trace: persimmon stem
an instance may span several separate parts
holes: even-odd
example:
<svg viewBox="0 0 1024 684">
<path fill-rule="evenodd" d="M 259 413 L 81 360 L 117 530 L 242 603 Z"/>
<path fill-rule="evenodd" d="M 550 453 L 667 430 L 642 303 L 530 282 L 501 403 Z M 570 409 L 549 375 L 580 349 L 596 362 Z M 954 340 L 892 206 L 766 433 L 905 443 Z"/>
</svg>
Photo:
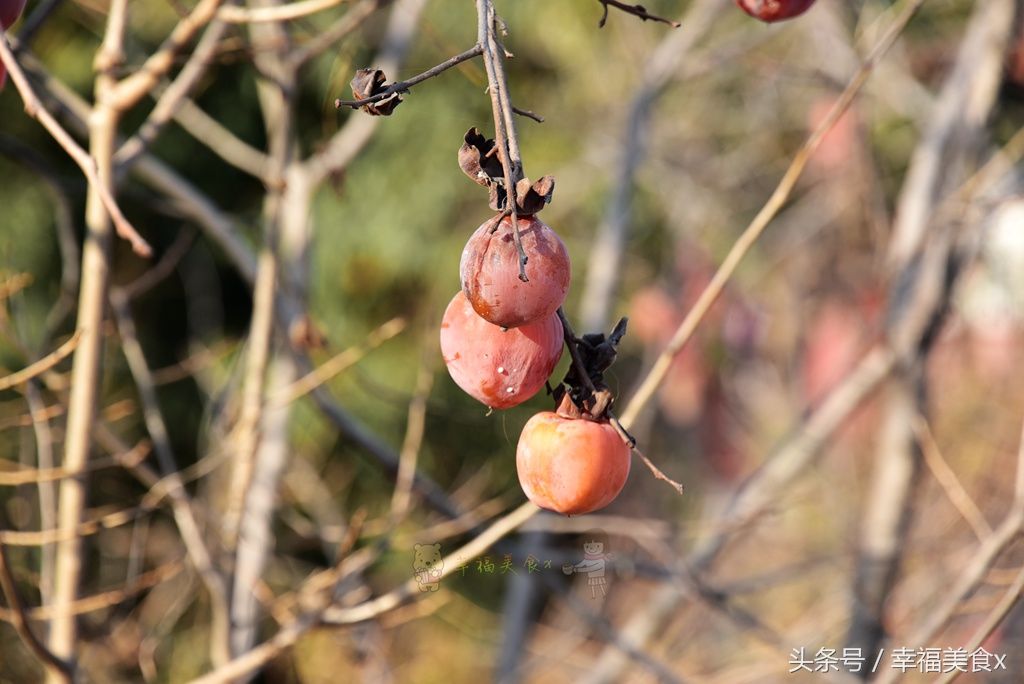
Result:
<svg viewBox="0 0 1024 684">
<path fill-rule="evenodd" d="M 584 417 L 588 414 L 595 420 L 607 419 L 624 443 L 640 458 L 656 479 L 664 481 L 672 487 L 681 495 L 684 491 L 684 486 L 669 477 L 661 470 L 637 448 L 637 440 L 628 431 L 611 409 L 611 395 L 607 389 L 598 390 L 586 367 L 578 347 L 581 339 L 577 337 L 562 307 L 556 311 L 563 328 L 563 336 L 571 358 L 572 366 L 590 397 L 590 406 L 578 406 L 572 400 L 571 393 L 567 393 L 564 401 L 568 400 Z M 625 333 L 626 321 L 622 319 L 609 336 L 609 340 L 615 347 Z"/>
<path fill-rule="evenodd" d="M 597 390 L 594 385 L 579 353 L 578 347 L 579 339 L 576 335 L 562 307 L 558 307 L 557 313 L 563 328 L 563 336 L 567 347 L 569 351 L 572 364 L 587 390 L 592 394 L 596 394 Z"/>
<path fill-rule="evenodd" d="M 525 269 L 528 259 L 522 244 L 518 223 L 516 185 L 523 175 L 514 118 L 514 109 L 509 98 L 507 80 L 504 69 L 505 50 L 500 45 L 495 34 L 496 14 L 491 0 L 477 0 L 478 22 L 478 45 L 482 46 L 495 127 L 495 144 L 503 167 L 506 196 L 506 213 L 511 216 L 514 243 L 519 257 L 519 279 L 523 282 L 529 282 Z"/>
<path fill-rule="evenodd" d="M 670 486 L 680 495 L 684 494 L 685 489 L 683 485 L 670 478 L 662 471 L 644 454 L 636 446 L 632 446 L 632 451 L 640 458 L 656 479 L 666 482 Z"/>
</svg>

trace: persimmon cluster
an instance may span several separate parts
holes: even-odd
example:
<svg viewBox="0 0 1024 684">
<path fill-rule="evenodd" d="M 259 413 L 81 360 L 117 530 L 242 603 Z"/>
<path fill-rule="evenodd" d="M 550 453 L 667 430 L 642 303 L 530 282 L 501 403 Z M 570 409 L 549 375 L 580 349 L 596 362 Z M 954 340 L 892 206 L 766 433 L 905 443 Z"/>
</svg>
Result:
<svg viewBox="0 0 1024 684">
<path fill-rule="evenodd" d="M 624 487 L 630 464 L 630 445 L 609 421 L 610 394 L 601 382 L 602 363 L 614 357 L 614 348 L 625 329 L 624 321 L 609 354 L 594 355 L 595 339 L 591 335 L 578 340 L 565 330 L 560 310 L 569 289 L 572 268 L 563 240 L 535 214 L 550 200 L 555 182 L 548 176 L 534 183 L 522 178 L 509 193 L 502 182 L 503 170 L 494 160 L 494 143 L 473 129 L 467 134 L 458 159 L 467 176 L 489 189 L 492 209 L 500 212 L 480 225 L 465 244 L 460 263 L 460 288 L 444 312 L 440 332 L 441 351 L 451 377 L 461 389 L 491 409 L 508 409 L 531 399 L 546 386 L 568 343 L 575 365 L 553 392 L 557 410 L 536 413 L 522 430 L 517 449 L 517 470 L 524 493 L 538 506 L 565 514 L 582 514 L 607 506 Z M 509 200 L 514 201 L 517 211 L 512 213 Z M 581 374 L 577 365 L 590 366 Z"/>
</svg>

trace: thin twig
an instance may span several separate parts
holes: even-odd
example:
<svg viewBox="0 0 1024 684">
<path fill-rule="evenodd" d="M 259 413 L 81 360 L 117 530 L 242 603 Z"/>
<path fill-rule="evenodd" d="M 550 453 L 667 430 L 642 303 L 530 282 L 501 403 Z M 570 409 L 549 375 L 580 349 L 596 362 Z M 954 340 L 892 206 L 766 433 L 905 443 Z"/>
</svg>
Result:
<svg viewBox="0 0 1024 684">
<path fill-rule="evenodd" d="M 632 449 L 633 453 L 639 457 L 651 472 L 656 479 L 666 482 L 670 486 L 680 495 L 684 494 L 685 488 L 682 484 L 670 478 L 662 471 L 638 448 L 633 444 Z M 613 424 L 618 423 L 617 419 Z"/>
<path fill-rule="evenodd" d="M 603 5 L 603 14 L 598 26 L 602 28 L 606 25 L 610 6 L 625 13 L 639 18 L 644 21 L 653 21 L 666 24 L 675 28 L 682 26 L 679 22 L 652 14 L 647 11 L 645 7 L 639 4 L 631 5 L 615 0 L 597 0 Z"/>
<path fill-rule="evenodd" d="M 131 584 L 76 599 L 72 604 L 71 611 L 73 615 L 81 615 L 109 608 L 124 602 L 142 592 L 174 577 L 180 573 L 186 565 L 180 560 L 175 560 L 138 575 Z M 48 620 L 55 614 L 51 606 L 41 606 L 25 610 L 25 615 L 31 620 Z M 16 610 L 5 611 L 0 608 L 0 620 L 14 623 L 17 619 Z"/>
<path fill-rule="evenodd" d="M 314 14 L 333 7 L 348 0 L 300 0 L 302 1 L 279 5 L 260 7 L 242 7 L 231 5 L 221 7 L 217 14 L 217 18 L 222 21 L 236 24 L 268 22 L 290 21 Z"/>
<path fill-rule="evenodd" d="M 495 145 L 503 168 L 506 199 L 505 215 L 510 216 L 514 242 L 519 256 L 519 279 L 523 282 L 529 282 L 525 269 L 528 259 L 522 244 L 518 223 L 517 206 L 517 183 L 524 176 L 511 102 L 508 93 L 508 85 L 504 70 L 505 49 L 500 45 L 495 34 L 497 17 L 491 0 L 477 0 L 478 24 L 478 45 L 482 47 L 495 128 Z"/>
<path fill-rule="evenodd" d="M 264 407 L 265 377 L 270 359 L 273 328 L 274 291 L 277 286 L 279 265 L 277 257 L 269 247 L 264 247 L 260 253 L 258 274 L 253 297 L 253 312 L 250 324 L 245 376 L 243 384 L 240 414 L 232 436 L 235 454 L 232 460 L 231 476 L 222 524 L 222 532 L 227 548 L 234 549 L 238 542 L 239 527 L 244 510 L 246 497 L 252 481 L 259 441 L 260 420 Z"/>
<path fill-rule="evenodd" d="M 969 653 L 973 653 L 984 643 L 1021 599 L 1024 588 L 1024 567 L 1018 573 L 1010 587 L 1006 590 L 998 603 L 970 638 L 964 648 Z M 962 672 L 954 667 L 952 670 L 935 679 L 933 684 L 948 684 L 957 679 Z M 1005 643 L 1011 643 L 1008 638 Z"/>
<path fill-rule="evenodd" d="M 517 114 L 531 119 L 538 123 L 542 123 L 545 121 L 544 117 L 533 112 L 529 110 L 526 110 L 513 106 L 512 111 Z"/>
<path fill-rule="evenodd" d="M 76 348 L 81 338 L 81 331 L 79 330 L 63 344 L 51 353 L 19 371 L 0 378 L 0 392 L 28 381 L 44 373 L 54 367 L 71 354 Z"/>
<path fill-rule="evenodd" d="M 394 83 L 381 92 L 366 98 L 349 101 L 340 99 L 335 99 L 335 107 L 339 109 L 343 107 L 349 107 L 354 109 L 386 99 L 393 95 L 407 93 L 414 86 L 424 81 L 434 77 L 463 62 L 481 55 L 484 51 L 480 43 L 461 53 L 452 57 L 424 72 L 404 81 Z"/>
<path fill-rule="evenodd" d="M 329 49 L 336 43 L 356 30 L 384 4 L 384 0 L 362 0 L 359 4 L 351 8 L 333 24 L 324 30 L 319 32 L 306 43 L 295 48 L 287 58 L 293 68 L 296 69 Z"/>
<path fill-rule="evenodd" d="M 353 607 L 324 607 L 302 614 L 289 624 L 284 626 L 269 640 L 200 678 L 193 680 L 190 684 L 217 684 L 234 680 L 257 670 L 275 657 L 289 648 L 306 632 L 321 621 L 331 624 L 353 624 L 373 619 L 398 607 L 411 598 L 420 594 L 418 581 L 412 578 L 399 587 L 374 599 Z M 454 573 L 463 562 L 469 562 L 484 552 L 496 542 L 534 515 L 539 509 L 530 502 L 526 502 L 497 521 L 469 542 L 443 559 L 441 579 Z"/>
<path fill-rule="evenodd" d="M 425 433 L 427 402 L 434 379 L 433 366 L 424 358 L 420 364 L 414 393 L 409 405 L 406 429 L 400 453 L 399 467 L 391 503 L 391 519 L 394 524 L 408 512 L 411 500 L 412 488 L 416 471 L 416 466 Z M 430 350 L 436 352 L 432 346 Z"/>
<path fill-rule="evenodd" d="M 1014 499 L 1007 514 L 995 531 L 980 544 L 968 563 L 952 583 L 946 583 L 947 590 L 937 604 L 909 633 L 907 643 L 926 644 L 931 642 L 949 622 L 963 600 L 976 589 L 1004 551 L 1019 538 L 1024 526 L 1024 427 L 1022 427 L 1016 465 Z M 886 671 L 878 678 L 879 684 L 885 684 L 895 680 L 897 673 Z"/>
<path fill-rule="evenodd" d="M 57 481 L 65 478 L 79 475 L 81 473 L 73 473 L 62 467 L 42 467 L 38 468 L 28 468 L 10 471 L 0 469 L 0 486 L 18 486 L 35 483 L 45 483 Z M 114 457 L 95 459 L 88 464 L 86 470 L 89 472 L 121 465 L 125 462 L 141 462 L 149 453 L 151 448 L 147 441 L 142 441 L 128 453 L 121 457 L 115 458 Z M 46 417 L 40 416 L 39 420 L 43 421 Z"/>
<path fill-rule="evenodd" d="M 187 61 L 170 84 L 161 90 L 159 97 L 146 119 L 135 134 L 122 144 L 115 155 L 114 160 L 120 174 L 137 159 L 141 153 L 151 146 L 166 126 L 173 118 L 202 78 L 207 74 L 222 38 L 230 27 L 224 22 L 215 20 L 209 26 L 189 56 Z M 159 82 L 155 81 L 153 91 Z"/>
<path fill-rule="evenodd" d="M 46 668 L 53 675 L 66 682 L 72 682 L 73 671 L 71 667 L 48 650 L 32 631 L 24 608 L 21 602 L 9 565 L 4 544 L 0 541 L 0 586 L 10 607 L 13 625 L 18 635 L 33 654 Z"/>
<path fill-rule="evenodd" d="M 926 464 L 950 500 L 970 526 L 979 540 L 984 540 L 992 534 L 992 529 L 976 504 L 948 463 L 943 457 L 926 418 L 920 414 L 913 427 Z"/>
<path fill-rule="evenodd" d="M 14 56 L 6 36 L 0 31 L 0 59 L 6 68 L 22 98 L 26 114 L 38 120 L 54 139 L 77 164 L 99 197 L 113 222 L 118 235 L 130 243 L 134 252 L 140 256 L 148 258 L 153 253 L 150 246 L 125 217 L 109 189 L 99 178 L 96 162 L 67 132 L 45 108 L 33 90 L 20 66 Z"/>
<path fill-rule="evenodd" d="M 734 244 L 712 278 L 688 313 L 628 404 L 622 415 L 623 424 L 630 426 L 654 395 L 667 375 L 674 359 L 689 340 L 711 307 L 715 303 L 741 262 L 789 198 L 809 160 L 827 134 L 851 105 L 877 63 L 888 51 L 916 13 L 925 0 L 908 0 L 901 12 L 869 54 L 821 122 L 810 135 L 795 155 L 778 185 L 762 208 Z"/>
<path fill-rule="evenodd" d="M 606 413 L 610 423 L 619 435 L 622 440 L 642 461 L 656 479 L 664 481 L 672 487 L 680 495 L 684 493 L 684 486 L 669 477 L 662 471 L 644 454 L 636 447 L 636 440 L 622 424 L 620 420 L 611 410 L 607 408 Z M 578 339 L 562 307 L 556 311 L 562 324 L 566 347 L 569 351 L 572 365 L 577 374 L 581 378 L 587 390 L 593 395 L 597 392 L 592 380 L 587 372 L 577 347 Z"/>
<path fill-rule="evenodd" d="M 158 50 L 149 57 L 137 71 L 114 85 L 108 95 L 110 105 L 120 111 L 125 111 L 136 104 L 151 91 L 174 66 L 178 53 L 188 45 L 201 28 L 211 21 L 224 0 L 200 0 L 191 13 L 180 20 Z"/>
<path fill-rule="evenodd" d="M 327 382 L 355 364 L 370 351 L 396 336 L 406 328 L 406 320 L 402 318 L 395 318 L 388 321 L 370 333 L 362 344 L 346 349 L 279 391 L 268 399 L 267 405 L 275 407 L 293 402 Z"/>
</svg>

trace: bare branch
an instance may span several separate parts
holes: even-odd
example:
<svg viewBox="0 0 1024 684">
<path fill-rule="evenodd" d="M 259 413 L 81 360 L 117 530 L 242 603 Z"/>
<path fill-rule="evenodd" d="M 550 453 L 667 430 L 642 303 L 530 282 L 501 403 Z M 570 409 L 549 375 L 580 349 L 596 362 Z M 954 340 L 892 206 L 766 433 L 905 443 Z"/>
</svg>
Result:
<svg viewBox="0 0 1024 684">
<path fill-rule="evenodd" d="M 44 107 L 32 89 L 24 73 L 14 56 L 6 35 L 0 35 L 0 59 L 9 73 L 23 100 L 26 113 L 31 117 L 37 119 L 80 168 L 108 212 L 118 234 L 130 243 L 136 254 L 143 257 L 149 257 L 153 251 L 150 246 L 125 217 L 109 189 L 100 181 L 96 161 L 79 145 Z"/>
<path fill-rule="evenodd" d="M 281 406 L 297 400 L 352 366 L 369 352 L 402 332 L 406 326 L 406 319 L 396 318 L 388 321 L 369 334 L 363 344 L 344 350 L 269 398 L 268 405 Z"/>
<path fill-rule="evenodd" d="M 632 5 L 616 0 L 597 0 L 603 5 L 603 14 L 598 26 L 603 28 L 606 24 L 610 6 L 625 13 L 639 18 L 644 21 L 650 20 L 656 22 L 666 24 L 675 28 L 682 26 L 679 22 L 655 15 L 648 12 L 645 7 L 639 4 Z"/>
<path fill-rule="evenodd" d="M 691 337 L 711 307 L 722 293 L 741 262 L 789 198 L 812 155 L 835 124 L 850 106 L 879 60 L 886 54 L 925 0 L 908 0 L 897 17 L 869 54 L 824 118 L 796 153 L 782 178 L 766 203 L 736 241 L 724 260 L 657 360 L 624 410 L 622 420 L 627 427 L 632 424 L 663 382 L 675 358 Z"/>
<path fill-rule="evenodd" d="M 350 101 L 339 99 L 335 99 L 335 107 L 339 109 L 345 107 L 356 109 L 362 106 L 385 100 L 396 94 L 408 93 L 413 86 L 434 77 L 463 62 L 481 55 L 484 49 L 478 44 L 465 51 L 452 57 L 424 72 L 404 81 L 396 82 L 377 94 L 365 98 Z"/>
<path fill-rule="evenodd" d="M 242 7 L 231 5 L 221 7 L 217 14 L 217 18 L 224 22 L 238 24 L 251 23 L 289 21 L 305 17 L 336 6 L 348 0 L 299 0 L 301 1 L 279 5 L 260 7 Z"/>
<path fill-rule="evenodd" d="M 0 586 L 11 609 L 11 615 L 16 632 L 35 657 L 42 663 L 51 674 L 63 681 L 72 682 L 73 671 L 71 667 L 48 650 L 32 631 L 24 608 L 18 595 L 16 586 L 10 570 L 5 545 L 0 541 Z"/>
<path fill-rule="evenodd" d="M 135 105 L 152 90 L 174 65 L 176 56 L 190 42 L 200 29 L 212 20 L 224 0 L 200 0 L 190 14 L 178 22 L 159 50 L 149 57 L 138 71 L 116 84 L 108 95 L 110 105 L 119 110 L 124 111 Z"/>
<path fill-rule="evenodd" d="M 54 367 L 67 357 L 76 349 L 81 338 L 81 331 L 77 331 L 67 341 L 51 353 L 19 371 L 0 378 L 0 392 L 28 381 L 44 373 Z"/>
</svg>

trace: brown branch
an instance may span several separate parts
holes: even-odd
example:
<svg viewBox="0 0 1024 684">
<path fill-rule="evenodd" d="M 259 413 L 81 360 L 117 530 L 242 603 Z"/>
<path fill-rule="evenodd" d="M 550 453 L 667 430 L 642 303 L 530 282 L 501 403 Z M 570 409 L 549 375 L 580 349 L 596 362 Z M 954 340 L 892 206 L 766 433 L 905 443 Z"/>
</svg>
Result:
<svg viewBox="0 0 1024 684">
<path fill-rule="evenodd" d="M 288 21 L 298 19 L 333 7 L 347 0 L 300 0 L 300 1 L 276 6 L 256 7 L 240 7 L 232 5 L 221 7 L 217 14 L 218 19 L 225 22 L 238 24 L 267 22 Z"/>
<path fill-rule="evenodd" d="M 340 625 L 354 624 L 367 621 L 394 610 L 413 597 L 421 595 L 418 582 L 413 577 L 405 583 L 381 596 L 352 607 L 324 606 L 317 607 L 300 615 L 292 622 L 284 626 L 270 639 L 202 677 L 193 680 L 190 684 L 217 684 L 231 681 L 256 671 L 272 659 L 292 646 L 302 635 L 321 622 Z M 470 541 L 443 559 L 441 579 L 457 571 L 460 564 L 474 559 L 539 511 L 532 503 L 526 502 L 498 520 Z"/>
<path fill-rule="evenodd" d="M 483 54 L 495 127 L 495 146 L 503 167 L 506 198 L 505 214 L 510 216 L 514 241 L 519 257 L 519 279 L 523 282 L 529 282 L 525 270 L 528 259 L 522 244 L 518 223 L 516 190 L 518 182 L 524 175 L 516 130 L 504 67 L 505 51 L 500 45 L 495 34 L 497 17 L 491 0 L 477 0 L 478 24 L 478 45 L 483 47 Z"/>
<path fill-rule="evenodd" d="M 19 371 L 0 378 L 0 392 L 28 381 L 46 372 L 58 364 L 75 350 L 81 338 L 81 331 L 79 330 L 63 344 L 51 353 Z"/>
<path fill-rule="evenodd" d="M 181 560 L 174 560 L 141 574 L 128 586 L 119 586 L 113 589 L 77 599 L 72 603 L 71 614 L 80 615 L 112 607 L 136 596 L 142 592 L 174 577 L 182 571 L 185 565 Z M 51 606 L 41 606 L 22 611 L 30 620 L 48 620 L 55 614 Z M 13 623 L 18 619 L 17 612 L 13 609 L 7 611 L 0 609 L 0 620 Z"/>
<path fill-rule="evenodd" d="M 631 5 L 625 3 L 618 0 L 597 0 L 602 4 L 603 10 L 602 18 L 599 22 L 599 27 L 603 28 L 607 22 L 610 6 L 625 13 L 639 18 L 643 21 L 652 21 L 665 24 L 677 28 L 681 26 L 679 22 L 652 14 L 647 11 L 645 7 L 639 4 Z"/>
<path fill-rule="evenodd" d="M 178 53 L 188 44 L 201 28 L 214 18 L 223 0 L 200 0 L 191 13 L 180 20 L 158 50 L 148 58 L 139 70 L 123 80 L 114 84 L 108 94 L 109 104 L 120 111 L 124 111 L 135 105 L 152 90 L 174 65 Z"/>
<path fill-rule="evenodd" d="M 6 68 L 22 98 L 26 114 L 39 121 L 57 143 L 63 148 L 79 167 L 102 202 L 112 221 L 119 236 L 129 242 L 137 255 L 148 258 L 153 251 L 150 246 L 125 217 L 109 189 L 100 179 L 97 165 L 95 159 L 79 145 L 44 107 L 32 88 L 19 64 L 15 58 L 7 37 L 0 31 L 0 60 Z"/>
<path fill-rule="evenodd" d="M 4 543 L 0 542 L 0 586 L 11 610 L 12 621 L 15 629 L 21 639 L 37 659 L 55 676 L 66 682 L 72 682 L 73 669 L 65 662 L 50 652 L 31 630 L 25 610 L 18 595 L 16 586 L 10 570 Z"/>
<path fill-rule="evenodd" d="M 362 0 L 359 4 L 351 8 L 339 19 L 333 24 L 317 34 L 306 43 L 296 48 L 287 58 L 291 66 L 296 69 L 310 60 L 318 56 L 342 39 L 356 30 L 384 4 L 385 0 Z"/>
<path fill-rule="evenodd" d="M 635 439 L 622 424 L 618 417 L 608 407 L 604 412 L 624 443 L 638 456 L 656 479 L 666 482 L 680 495 L 684 493 L 685 486 L 670 478 L 661 470 L 644 454 L 637 448 Z M 556 310 L 563 327 L 563 334 L 570 356 L 572 365 L 578 375 L 591 395 L 595 395 L 597 391 L 578 351 L 578 339 L 562 307 Z"/>
<path fill-rule="evenodd" d="M 61 467 L 52 467 L 48 468 L 27 468 L 9 471 L 0 469 L 0 486 L 19 486 L 57 481 L 69 477 L 78 476 L 81 472 L 73 473 Z M 95 459 L 86 465 L 85 471 L 89 472 L 117 466 L 121 466 L 125 463 L 139 463 L 149 454 L 151 448 L 148 442 L 142 441 L 128 452 L 120 456 Z M 40 421 L 45 420 L 46 416 L 40 416 Z"/>
<path fill-rule="evenodd" d="M 1021 599 L 1024 588 L 1024 567 L 1018 573 L 1010 587 L 1006 590 L 997 605 L 991 611 L 982 624 L 970 638 L 964 650 L 971 654 L 983 644 Z M 955 668 L 935 679 L 935 684 L 948 684 L 958 678 L 961 672 Z M 1004 643 L 1012 643 L 1008 637 Z"/>
<path fill-rule="evenodd" d="M 976 590 L 997 560 L 1010 545 L 1019 539 L 1024 527 L 1024 428 L 1022 428 L 1017 458 L 1014 498 L 1005 517 L 992 534 L 983 541 L 972 555 L 969 562 L 951 584 L 947 583 L 942 597 L 934 607 L 909 633 L 906 643 L 929 644 L 951 620 L 963 600 Z M 879 684 L 886 684 L 895 680 L 898 673 L 894 671 L 885 671 L 878 678 Z"/>
<path fill-rule="evenodd" d="M 452 57 L 424 72 L 404 81 L 394 83 L 381 92 L 366 98 L 351 101 L 339 99 L 335 99 L 335 107 L 339 109 L 345 107 L 356 109 L 362 106 L 385 100 L 393 95 L 406 93 L 415 85 L 434 77 L 463 62 L 481 55 L 485 51 L 479 43 L 459 54 Z"/>
<path fill-rule="evenodd" d="M 542 123 L 545 121 L 544 117 L 533 112 L 529 110 L 526 110 L 513 106 L 512 109 L 513 112 L 521 116 L 532 119 L 538 123 Z"/>
<path fill-rule="evenodd" d="M 976 504 L 942 454 L 925 416 L 921 413 L 915 421 L 913 427 L 925 463 L 959 513 L 968 523 L 979 540 L 984 540 L 992 534 L 993 530 Z"/>
<path fill-rule="evenodd" d="M 230 27 L 223 21 L 213 21 L 210 25 L 173 81 L 166 88 L 160 88 L 160 94 L 153 108 L 135 134 L 123 143 L 114 156 L 114 162 L 118 169 L 119 175 L 138 158 L 141 153 L 151 146 L 184 103 L 200 81 L 207 73 L 214 60 L 215 54 L 222 38 Z M 159 81 L 154 81 L 151 93 L 158 88 Z"/>
<path fill-rule="evenodd" d="M 292 402 L 306 395 L 355 364 L 369 352 L 397 335 L 405 329 L 406 321 L 402 318 L 395 318 L 386 322 L 370 333 L 362 344 L 348 348 L 334 356 L 268 398 L 267 405 L 273 407 L 282 406 Z"/>
<path fill-rule="evenodd" d="M 682 484 L 670 478 L 653 463 L 634 443 L 631 447 L 634 454 L 636 454 L 651 472 L 655 479 L 666 482 L 670 486 L 680 495 L 684 494 L 685 488 Z M 624 440 L 633 439 L 622 429 L 618 419 L 613 418 L 612 423 L 616 428 L 620 430 L 620 434 Z"/>
<path fill-rule="evenodd" d="M 627 427 L 633 423 L 663 382 L 675 358 L 692 336 L 700 323 L 721 294 L 739 265 L 790 197 L 810 158 L 839 119 L 848 109 L 880 59 L 886 54 L 925 0 L 908 0 L 900 13 L 848 83 L 826 116 L 810 135 L 798 151 L 769 199 L 737 240 L 716 272 L 674 334 L 666 348 L 658 358 L 624 411 L 622 420 Z"/>
<path fill-rule="evenodd" d="M 433 367 L 425 357 L 420 363 L 414 393 L 409 405 L 405 435 L 400 452 L 399 466 L 391 502 L 391 512 L 390 517 L 392 524 L 396 524 L 409 510 L 417 462 L 424 438 L 426 422 L 427 401 L 433 384 Z M 436 349 L 430 345 L 431 359 L 437 354 Z"/>
</svg>

